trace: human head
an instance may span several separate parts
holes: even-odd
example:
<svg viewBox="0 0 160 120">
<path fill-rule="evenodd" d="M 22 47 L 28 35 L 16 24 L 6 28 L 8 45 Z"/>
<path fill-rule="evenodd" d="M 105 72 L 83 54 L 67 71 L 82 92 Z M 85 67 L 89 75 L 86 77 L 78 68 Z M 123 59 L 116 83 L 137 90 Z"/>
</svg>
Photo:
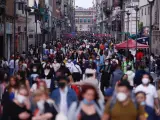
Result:
<svg viewBox="0 0 160 120">
<path fill-rule="evenodd" d="M 58 78 L 58 82 L 59 88 L 64 89 L 68 84 L 68 78 L 64 76 L 62 76 Z"/>
<path fill-rule="evenodd" d="M 117 90 L 116 88 L 117 92 L 117 100 L 120 102 L 125 102 L 127 99 L 128 101 L 128 99 L 130 96 L 130 92 L 132 88 L 131 87 L 128 81 L 121 81 L 117 86 Z"/>
<path fill-rule="evenodd" d="M 123 81 L 124 80 L 128 80 L 128 75 L 126 74 L 124 74 L 121 79 Z"/>
<path fill-rule="evenodd" d="M 37 89 L 33 94 L 34 99 L 34 103 L 35 101 L 36 103 L 41 100 L 46 100 L 48 97 L 48 91 L 41 89 Z"/>
<path fill-rule="evenodd" d="M 139 104 L 143 104 L 144 101 L 145 103 L 146 97 L 146 93 L 142 92 L 144 91 L 140 91 L 136 93 L 136 99 Z"/>
<path fill-rule="evenodd" d="M 19 86 L 18 90 L 17 95 L 15 98 L 18 102 L 20 104 L 24 104 L 24 103 L 27 99 L 29 95 L 29 93 L 26 87 L 24 86 Z"/>
<path fill-rule="evenodd" d="M 96 101 L 98 101 L 99 97 L 98 92 L 97 94 L 97 89 L 93 86 L 89 84 L 86 84 L 81 87 L 82 88 L 81 93 L 79 96 L 80 101 L 81 100 L 85 99 L 89 102 L 93 100 Z"/>
<path fill-rule="evenodd" d="M 150 82 L 150 76 L 148 74 L 144 74 L 142 77 L 142 84 L 144 85 L 148 85 Z"/>
<path fill-rule="evenodd" d="M 12 87 L 18 87 L 18 83 L 16 78 L 13 76 L 11 76 L 9 80 L 9 86 Z"/>
<path fill-rule="evenodd" d="M 106 102 L 111 99 L 114 92 L 114 89 L 112 88 L 107 88 L 104 93 L 105 95 L 105 100 Z"/>
</svg>

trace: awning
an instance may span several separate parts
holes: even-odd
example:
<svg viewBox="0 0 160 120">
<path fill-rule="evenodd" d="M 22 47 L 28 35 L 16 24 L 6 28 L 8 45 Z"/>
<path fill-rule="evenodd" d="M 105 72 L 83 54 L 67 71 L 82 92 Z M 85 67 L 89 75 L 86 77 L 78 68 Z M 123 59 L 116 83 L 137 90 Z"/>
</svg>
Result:
<svg viewBox="0 0 160 120">
<path fill-rule="evenodd" d="M 128 49 L 126 48 L 131 49 L 136 48 L 136 41 L 132 39 L 130 39 L 128 40 L 123 42 L 119 44 L 117 44 L 115 45 L 116 49 Z M 150 46 L 143 44 L 137 43 L 137 47 L 138 49 L 141 48 L 142 49 L 143 48 L 147 48 Z"/>
</svg>

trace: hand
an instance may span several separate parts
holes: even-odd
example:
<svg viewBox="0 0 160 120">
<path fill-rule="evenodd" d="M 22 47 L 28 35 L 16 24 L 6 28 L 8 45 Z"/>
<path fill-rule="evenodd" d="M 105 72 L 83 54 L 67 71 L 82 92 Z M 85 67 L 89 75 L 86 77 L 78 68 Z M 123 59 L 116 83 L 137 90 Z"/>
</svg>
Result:
<svg viewBox="0 0 160 120">
<path fill-rule="evenodd" d="M 24 113 L 19 114 L 19 118 L 25 120 L 29 118 L 30 116 L 30 114 L 26 112 L 22 112 Z"/>
<path fill-rule="evenodd" d="M 157 116 L 160 116 L 160 109 L 157 109 L 156 107 L 155 111 Z"/>
<path fill-rule="evenodd" d="M 31 105 L 29 100 L 28 98 L 25 102 L 24 100 L 24 103 L 27 109 L 29 110 L 31 107 Z"/>
</svg>

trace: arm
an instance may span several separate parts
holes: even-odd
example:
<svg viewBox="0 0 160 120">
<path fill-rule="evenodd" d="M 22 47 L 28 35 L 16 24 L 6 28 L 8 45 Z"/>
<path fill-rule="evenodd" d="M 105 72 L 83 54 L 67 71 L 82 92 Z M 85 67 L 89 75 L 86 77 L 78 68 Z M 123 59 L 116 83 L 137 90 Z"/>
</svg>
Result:
<svg viewBox="0 0 160 120">
<path fill-rule="evenodd" d="M 38 116 L 32 118 L 32 120 L 47 120 L 52 118 L 54 116 L 50 113 L 45 113 L 45 114 Z"/>
<path fill-rule="evenodd" d="M 101 120 L 109 120 L 109 115 L 105 113 L 103 114 L 105 115 L 103 115 Z"/>
</svg>

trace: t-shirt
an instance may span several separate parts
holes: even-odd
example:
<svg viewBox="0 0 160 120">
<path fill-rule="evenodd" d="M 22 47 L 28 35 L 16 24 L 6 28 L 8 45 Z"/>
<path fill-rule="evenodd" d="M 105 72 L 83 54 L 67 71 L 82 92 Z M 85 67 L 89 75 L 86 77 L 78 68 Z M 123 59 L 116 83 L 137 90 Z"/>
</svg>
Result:
<svg viewBox="0 0 160 120">
<path fill-rule="evenodd" d="M 120 102 L 117 101 L 113 107 L 112 109 L 110 106 L 111 103 L 109 101 L 105 108 L 105 113 L 110 115 L 110 118 L 113 120 L 136 120 L 137 118 L 138 117 L 145 114 L 145 111 L 143 107 L 142 106 L 138 106 L 138 107 L 137 109 L 134 104 L 130 99 L 130 101 L 127 105 L 123 106 Z"/>
<path fill-rule="evenodd" d="M 149 84 L 148 86 L 145 86 L 141 84 L 142 85 L 140 85 L 135 89 L 135 93 L 140 92 L 138 91 L 142 91 L 146 93 L 146 104 L 151 107 L 154 108 L 154 99 L 159 97 L 158 96 L 156 89 L 153 85 Z"/>
</svg>

